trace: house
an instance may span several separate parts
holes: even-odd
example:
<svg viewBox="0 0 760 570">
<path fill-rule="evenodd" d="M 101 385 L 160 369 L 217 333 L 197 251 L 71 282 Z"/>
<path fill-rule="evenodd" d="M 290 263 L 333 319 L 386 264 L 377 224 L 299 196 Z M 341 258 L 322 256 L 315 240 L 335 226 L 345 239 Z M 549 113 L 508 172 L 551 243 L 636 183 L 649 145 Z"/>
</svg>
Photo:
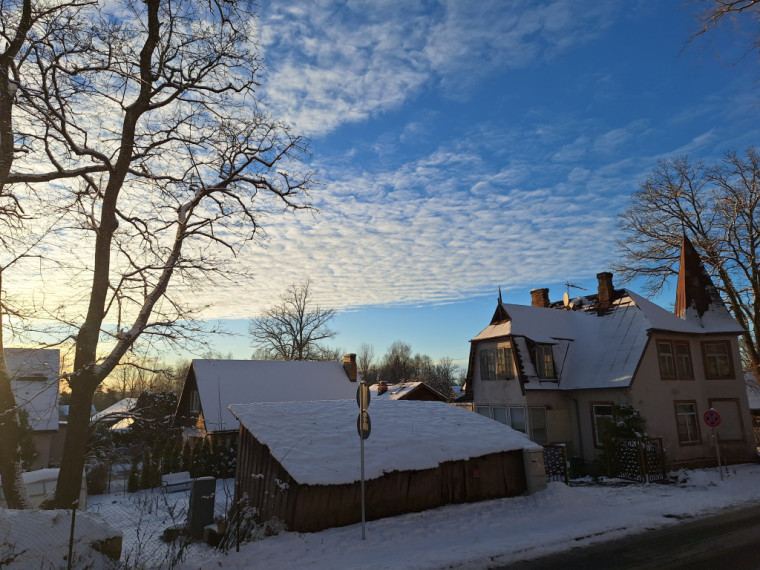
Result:
<svg viewBox="0 0 760 570">
<path fill-rule="evenodd" d="M 737 338 L 743 331 L 727 310 L 691 243 L 683 238 L 674 314 L 627 289 L 614 289 L 612 273 L 598 273 L 598 294 L 555 302 L 549 300 L 548 289 L 533 289 L 531 307 L 499 302 L 490 324 L 471 341 L 466 397 L 472 399 L 474 410 L 526 433 L 537 443 L 562 443 L 568 445 L 568 454 L 590 465 L 603 449 L 602 430 L 616 422 L 621 406 L 633 407 L 643 417 L 647 436 L 661 439 L 668 467 L 716 461 L 712 429 L 703 422 L 703 415 L 712 408 L 718 411 L 722 421 L 716 431 L 725 460 L 736 462 L 752 460 L 756 457 Z"/>
<path fill-rule="evenodd" d="M 218 441 L 230 442 L 238 437 L 238 421 L 228 409 L 229 404 L 261 402 L 305 401 L 324 400 L 352 400 L 356 397 L 358 374 L 355 354 L 345 354 L 343 363 L 318 361 L 278 361 L 197 359 L 192 361 L 178 404 L 173 425 L 183 428 L 183 437 L 188 438 L 202 439 L 208 436 Z"/>
<path fill-rule="evenodd" d="M 416 401 L 380 401 L 370 403 L 371 433 L 364 441 L 364 467 L 366 519 L 370 520 L 433 508 L 443 505 L 519 495 L 535 485 L 545 486 L 542 450 L 523 434 L 465 410 L 440 402 Z M 360 441 L 356 426 L 359 409 L 355 401 L 327 401 L 323 402 L 290 402 L 231 405 L 230 410 L 241 421 L 236 478 L 236 504 L 242 500 L 258 523 L 277 517 L 293 532 L 312 532 L 362 521 Z"/>
<path fill-rule="evenodd" d="M 101 424 L 107 425 L 110 430 L 115 431 L 123 431 L 130 427 L 134 422 L 134 411 L 137 406 L 138 398 L 132 397 L 122 399 L 99 412 L 93 410 L 90 420 L 90 425 Z"/>
<path fill-rule="evenodd" d="M 32 430 L 35 456 L 31 469 L 36 470 L 59 464 L 61 459 L 63 439 L 59 427 L 59 411 L 58 406 L 59 384 L 60 352 L 56 349 L 6 348 L 4 352 L 11 379 L 11 385 L 17 405 L 28 413 L 28 423 Z"/>
<path fill-rule="evenodd" d="M 379 382 L 370 386 L 371 400 L 405 400 L 428 401 L 439 401 L 444 402 L 449 401 L 447 397 L 423 382 L 413 381 L 415 382 L 404 382 L 393 384 L 389 384 L 385 382 Z"/>
</svg>

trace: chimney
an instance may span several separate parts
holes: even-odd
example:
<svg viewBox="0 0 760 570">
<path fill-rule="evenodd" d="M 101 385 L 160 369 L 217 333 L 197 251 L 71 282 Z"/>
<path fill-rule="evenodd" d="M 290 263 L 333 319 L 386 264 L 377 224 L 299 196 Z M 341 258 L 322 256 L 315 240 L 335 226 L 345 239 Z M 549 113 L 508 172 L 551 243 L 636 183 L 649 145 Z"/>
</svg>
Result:
<svg viewBox="0 0 760 570">
<path fill-rule="evenodd" d="M 535 289 L 530 291 L 532 299 L 532 306 L 537 307 L 549 307 L 550 302 L 549 299 L 549 288 L 542 288 L 540 289 Z"/>
<path fill-rule="evenodd" d="M 358 371 L 357 366 L 356 356 L 355 352 L 350 354 L 345 354 L 343 360 L 343 367 L 348 377 L 350 382 L 357 382 Z"/>
<path fill-rule="evenodd" d="M 378 386 L 377 390 L 377 394 L 378 396 L 386 392 L 388 388 L 386 382 L 382 381 L 379 381 L 377 385 Z"/>
<path fill-rule="evenodd" d="M 610 304 L 612 300 L 614 291 L 613 284 L 613 274 L 609 272 L 603 272 L 598 274 L 597 273 L 598 285 L 598 301 L 602 304 Z"/>
</svg>

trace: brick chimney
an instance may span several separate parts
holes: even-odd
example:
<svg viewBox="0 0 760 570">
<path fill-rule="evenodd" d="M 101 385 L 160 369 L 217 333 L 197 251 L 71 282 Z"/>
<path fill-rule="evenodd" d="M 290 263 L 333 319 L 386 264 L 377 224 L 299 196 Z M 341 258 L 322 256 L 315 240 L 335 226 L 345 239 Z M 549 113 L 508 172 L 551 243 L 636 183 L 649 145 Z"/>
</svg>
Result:
<svg viewBox="0 0 760 570">
<path fill-rule="evenodd" d="M 343 367 L 348 377 L 350 382 L 357 382 L 358 372 L 356 357 L 355 352 L 350 354 L 345 354 L 343 358 Z"/>
<path fill-rule="evenodd" d="M 549 298 L 549 288 L 542 288 L 540 289 L 535 289 L 530 291 L 532 299 L 532 306 L 537 307 L 549 307 L 550 303 Z"/>
<path fill-rule="evenodd" d="M 609 272 L 603 272 L 598 274 L 597 273 L 598 285 L 598 300 L 600 304 L 610 304 L 613 298 L 614 289 L 613 286 L 613 274 Z"/>
<path fill-rule="evenodd" d="M 377 384 L 377 394 L 378 396 L 386 392 L 388 389 L 386 382 L 380 380 Z"/>
</svg>

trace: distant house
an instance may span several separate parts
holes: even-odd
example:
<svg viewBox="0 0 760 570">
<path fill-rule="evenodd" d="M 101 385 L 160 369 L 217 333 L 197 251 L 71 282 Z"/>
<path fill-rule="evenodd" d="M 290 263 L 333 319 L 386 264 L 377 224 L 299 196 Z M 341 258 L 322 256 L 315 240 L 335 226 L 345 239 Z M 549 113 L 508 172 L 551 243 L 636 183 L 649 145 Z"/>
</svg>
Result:
<svg viewBox="0 0 760 570">
<path fill-rule="evenodd" d="M 389 384 L 385 382 L 379 382 L 369 387 L 372 400 L 404 400 L 427 401 L 440 401 L 444 402 L 449 401 L 447 397 L 429 386 L 423 382 L 404 382 L 393 384 Z"/>
<path fill-rule="evenodd" d="M 95 411 L 91 416 L 90 425 L 101 424 L 107 425 L 111 430 L 116 431 L 125 430 L 134 423 L 134 416 L 133 412 L 137 406 L 138 398 L 124 398 L 105 409 L 99 412 Z"/>
<path fill-rule="evenodd" d="M 370 520 L 433 508 L 443 505 L 520 495 L 537 483 L 546 486 L 541 447 L 533 443 L 523 434 L 465 410 L 440 402 L 414 401 L 379 401 L 370 403 L 371 433 L 365 444 L 365 472 L 366 518 Z M 261 523 L 276 517 L 292 531 L 311 532 L 361 521 L 361 498 L 360 441 L 356 426 L 358 408 L 355 401 L 327 401 L 323 402 L 293 402 L 231 405 L 230 410 L 241 421 L 236 480 L 236 501 L 241 499 Z M 526 463 L 533 468 L 526 471 Z"/>
<path fill-rule="evenodd" d="M 661 438 L 669 467 L 715 460 L 711 429 L 703 421 L 704 413 L 714 407 L 723 419 L 717 431 L 727 461 L 747 461 L 756 458 L 738 342 L 742 329 L 727 310 L 691 243 L 684 237 L 676 296 L 675 315 L 627 289 L 614 289 L 611 273 L 598 273 L 599 289 L 594 295 L 550 303 L 547 289 L 533 289 L 531 307 L 499 302 L 490 324 L 472 340 L 467 380 L 467 395 L 477 412 L 528 434 L 535 443 L 566 443 L 569 455 L 582 458 L 589 465 L 602 450 L 601 433 L 604 425 L 615 421 L 620 405 L 635 407 L 645 420 L 647 436 Z"/>
<path fill-rule="evenodd" d="M 59 412 L 58 408 L 60 353 L 57 349 L 6 348 L 4 352 L 11 378 L 12 389 L 18 406 L 28 413 L 28 421 L 32 430 L 36 454 L 32 469 L 40 469 L 59 464 L 62 452 L 62 435 L 59 431 Z"/>
<path fill-rule="evenodd" d="M 229 405 L 241 403 L 356 399 L 358 374 L 355 354 L 346 354 L 343 362 L 303 361 L 218 360 L 198 359 L 192 361 L 178 404 L 174 424 L 183 428 L 183 437 L 200 439 L 210 437 L 229 441 L 237 437 L 239 427 L 237 420 L 228 409 Z"/>
</svg>

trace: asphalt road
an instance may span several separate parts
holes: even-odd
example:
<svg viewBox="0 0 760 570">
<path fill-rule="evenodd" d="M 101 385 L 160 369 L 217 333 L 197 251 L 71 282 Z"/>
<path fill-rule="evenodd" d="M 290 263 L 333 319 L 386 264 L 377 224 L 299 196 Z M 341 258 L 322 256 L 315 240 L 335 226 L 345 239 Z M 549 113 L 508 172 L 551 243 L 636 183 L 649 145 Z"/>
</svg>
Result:
<svg viewBox="0 0 760 570">
<path fill-rule="evenodd" d="M 665 528 L 634 535 L 592 546 L 575 548 L 558 554 L 527 561 L 491 568 L 508 568 L 512 570 L 565 569 L 591 570 L 656 569 L 664 568 L 671 569 L 711 570 L 720 569 L 741 570 L 760 569 L 760 506 L 755 506 L 727 512 L 705 518 L 693 519 Z"/>
</svg>

